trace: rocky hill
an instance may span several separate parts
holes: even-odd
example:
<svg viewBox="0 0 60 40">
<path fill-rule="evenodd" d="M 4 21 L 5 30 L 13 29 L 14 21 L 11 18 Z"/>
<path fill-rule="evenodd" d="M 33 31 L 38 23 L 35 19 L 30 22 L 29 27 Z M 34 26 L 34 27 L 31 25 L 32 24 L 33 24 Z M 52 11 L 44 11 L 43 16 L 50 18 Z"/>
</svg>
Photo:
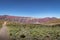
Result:
<svg viewBox="0 0 60 40">
<path fill-rule="evenodd" d="M 48 23 L 46 24 L 51 23 L 60 23 L 60 19 L 54 17 L 50 18 L 50 17 L 43 18 L 39 18 L 27 17 L 15 16 L 4 15 L 0 15 L 0 20 L 3 20 L 13 22 L 23 23 L 27 23 L 28 25 L 28 23 L 33 24 L 40 24 L 45 23 L 43 24 Z"/>
</svg>

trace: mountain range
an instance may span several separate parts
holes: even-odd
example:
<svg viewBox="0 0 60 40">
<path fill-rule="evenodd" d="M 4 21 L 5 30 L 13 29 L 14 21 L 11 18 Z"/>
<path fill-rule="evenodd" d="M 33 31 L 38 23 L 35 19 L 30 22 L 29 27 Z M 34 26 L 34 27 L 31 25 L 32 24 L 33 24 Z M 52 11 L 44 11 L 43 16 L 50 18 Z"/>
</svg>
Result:
<svg viewBox="0 0 60 40">
<path fill-rule="evenodd" d="M 44 18 L 39 18 L 27 17 L 16 16 L 4 15 L 0 15 L 0 20 L 3 20 L 13 22 L 23 23 L 28 24 L 45 24 L 56 23 L 60 23 L 60 19 L 55 17 L 50 17 L 52 18 L 48 17 Z"/>
</svg>

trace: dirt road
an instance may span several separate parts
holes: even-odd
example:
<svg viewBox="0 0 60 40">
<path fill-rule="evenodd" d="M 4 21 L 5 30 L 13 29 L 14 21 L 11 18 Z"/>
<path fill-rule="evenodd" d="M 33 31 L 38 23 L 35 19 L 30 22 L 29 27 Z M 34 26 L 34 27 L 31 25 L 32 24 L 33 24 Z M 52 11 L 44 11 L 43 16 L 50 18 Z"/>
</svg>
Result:
<svg viewBox="0 0 60 40">
<path fill-rule="evenodd" d="M 2 28 L 0 30 L 0 40 L 8 40 L 8 32 L 6 24 L 8 22 L 4 22 L 2 25 Z"/>
</svg>

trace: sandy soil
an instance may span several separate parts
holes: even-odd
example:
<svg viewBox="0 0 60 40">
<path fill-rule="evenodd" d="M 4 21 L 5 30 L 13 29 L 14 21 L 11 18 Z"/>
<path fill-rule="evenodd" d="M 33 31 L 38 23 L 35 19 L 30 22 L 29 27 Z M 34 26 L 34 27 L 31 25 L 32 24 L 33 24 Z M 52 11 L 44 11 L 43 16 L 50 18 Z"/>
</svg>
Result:
<svg viewBox="0 0 60 40">
<path fill-rule="evenodd" d="M 6 22 L 4 22 L 1 29 L 0 30 L 0 40 L 8 40 L 8 32 L 6 24 Z"/>
</svg>

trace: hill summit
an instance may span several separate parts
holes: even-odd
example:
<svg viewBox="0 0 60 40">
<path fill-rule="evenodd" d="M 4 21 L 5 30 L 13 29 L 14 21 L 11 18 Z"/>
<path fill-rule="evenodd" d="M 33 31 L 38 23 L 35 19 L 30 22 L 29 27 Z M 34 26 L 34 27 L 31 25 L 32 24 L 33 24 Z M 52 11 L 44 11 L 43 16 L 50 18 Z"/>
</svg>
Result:
<svg viewBox="0 0 60 40">
<path fill-rule="evenodd" d="M 16 16 L 4 15 L 0 15 L 0 20 L 2 20 L 14 22 L 23 23 L 27 23 L 28 25 L 28 23 L 32 24 L 36 24 L 47 23 L 55 23 L 59 22 L 60 24 L 60 19 L 53 17 L 49 18 L 51 17 L 42 18 L 39 18 L 27 17 Z"/>
</svg>

